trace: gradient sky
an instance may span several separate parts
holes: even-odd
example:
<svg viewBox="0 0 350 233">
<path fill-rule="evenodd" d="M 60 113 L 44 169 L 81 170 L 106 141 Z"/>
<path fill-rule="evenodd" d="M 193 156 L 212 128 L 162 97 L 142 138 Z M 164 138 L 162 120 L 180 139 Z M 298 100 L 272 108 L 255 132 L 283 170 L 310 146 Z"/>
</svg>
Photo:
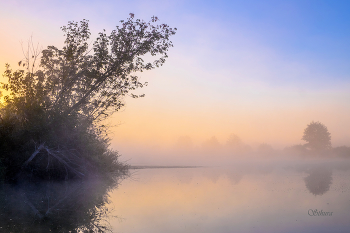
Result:
<svg viewBox="0 0 350 233">
<path fill-rule="evenodd" d="M 129 13 L 134 13 L 136 18 L 147 20 L 155 14 L 161 21 L 179 29 L 173 40 L 174 46 L 169 53 L 169 58 L 165 65 L 159 69 L 142 74 L 142 81 L 148 81 L 149 85 L 137 92 L 147 94 L 143 99 L 125 99 L 126 107 L 110 120 L 111 125 L 119 125 L 112 129 L 112 146 L 123 151 L 128 146 L 151 146 L 160 147 L 173 145 L 180 136 L 188 135 L 198 145 L 213 136 L 217 137 L 220 143 L 224 143 L 231 133 L 239 135 L 244 142 L 253 145 L 268 143 L 277 148 L 300 143 L 304 128 L 312 121 L 319 121 L 326 125 L 332 136 L 333 146 L 349 145 L 350 87 L 350 1 L 311 1 L 307 0 L 297 1 L 249 1 L 204 1 L 186 0 L 117 1 L 19 0 L 0 2 L 0 73 L 4 72 L 4 65 L 7 61 L 15 68 L 18 61 L 22 59 L 21 40 L 24 44 L 31 37 L 44 48 L 49 45 L 61 46 L 64 39 L 60 27 L 70 21 L 89 20 L 93 38 L 102 29 L 110 31 L 118 24 L 119 20 L 127 18 Z"/>
</svg>

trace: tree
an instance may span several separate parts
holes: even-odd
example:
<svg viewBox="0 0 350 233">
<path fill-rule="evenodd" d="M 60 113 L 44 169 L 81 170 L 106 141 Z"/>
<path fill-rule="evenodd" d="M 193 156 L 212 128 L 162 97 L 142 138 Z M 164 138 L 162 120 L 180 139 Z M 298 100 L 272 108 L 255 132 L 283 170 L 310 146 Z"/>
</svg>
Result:
<svg viewBox="0 0 350 233">
<path fill-rule="evenodd" d="M 48 46 L 48 48 L 42 51 L 41 64 L 41 69 L 35 72 L 30 72 L 29 60 L 25 61 L 28 66 L 27 73 L 22 70 L 12 72 L 8 64 L 4 76 L 10 80 L 8 84 L 4 85 L 4 89 L 12 91 L 13 101 L 19 98 L 27 102 L 31 100 L 49 112 L 59 112 L 62 116 L 77 113 L 96 119 L 101 119 L 118 110 L 123 106 L 122 97 L 128 94 L 135 98 L 140 97 L 129 92 L 144 85 L 134 73 L 153 69 L 162 65 L 167 57 L 168 48 L 173 46 L 168 37 L 175 34 L 176 29 L 169 28 L 167 24 L 153 25 L 153 23 L 158 21 L 158 17 L 152 17 L 152 21 L 147 23 L 138 19 L 134 21 L 134 15 L 130 13 L 130 18 L 122 22 L 122 26 L 113 30 L 109 36 L 103 30 L 93 44 L 93 48 L 89 49 L 88 41 L 90 34 L 87 19 L 79 23 L 69 21 L 68 25 L 61 28 L 66 37 L 65 46 L 61 50 L 53 46 Z M 161 55 L 152 62 L 145 62 L 143 57 L 147 54 L 154 56 Z"/>
<path fill-rule="evenodd" d="M 328 131 L 327 127 L 323 124 L 319 122 L 315 122 L 313 121 L 309 124 L 308 124 L 304 131 L 304 136 L 303 134 L 302 140 L 308 142 L 304 145 L 311 150 L 317 150 L 317 151 L 321 150 L 330 149 L 331 147 L 331 135 Z"/>
<path fill-rule="evenodd" d="M 242 147 L 243 143 L 240 137 L 235 134 L 231 134 L 228 139 L 226 143 L 226 145 L 232 148 L 236 148 L 235 149 Z"/>
<path fill-rule="evenodd" d="M 263 143 L 259 145 L 257 149 L 259 152 L 266 153 L 270 153 L 274 150 L 272 146 L 266 143 Z"/>
<path fill-rule="evenodd" d="M 216 151 L 216 152 L 221 149 L 221 145 L 215 136 L 212 136 L 211 138 L 203 142 L 202 146 L 203 148 L 204 149 L 210 152 Z"/>
<path fill-rule="evenodd" d="M 36 155 L 44 153 L 54 155 L 58 158 L 66 158 L 66 164 L 77 164 L 75 159 L 87 158 L 94 164 L 98 163 L 107 158 L 113 159 L 112 153 L 108 148 L 108 138 L 106 134 L 106 128 L 101 122 L 124 105 L 123 98 L 128 95 L 134 98 L 142 97 L 145 95 L 136 95 L 131 92 L 148 84 L 141 83 L 137 74 L 146 70 L 150 70 L 163 65 L 167 57 L 167 50 L 173 45 L 169 38 L 177 31 L 165 24 L 156 24 L 158 18 L 153 16 L 149 22 L 138 19 L 134 20 L 134 13 L 125 21 L 120 21 L 122 26 L 118 26 L 108 36 L 104 29 L 92 44 L 92 48 L 89 47 L 90 32 L 87 19 L 79 23 L 71 22 L 61 28 L 65 36 L 64 46 L 61 50 L 53 46 L 49 46 L 41 52 L 33 44 L 29 44 L 28 52 L 24 59 L 18 63 L 21 68 L 14 72 L 7 63 L 6 69 L 3 76 L 8 79 L 8 83 L 2 83 L 1 88 L 11 93 L 4 97 L 4 103 L 0 109 L 0 160 L 5 167 L 10 165 L 22 169 L 23 165 L 32 161 Z M 40 65 L 37 69 L 36 62 L 40 57 Z M 147 57 L 151 61 L 144 61 Z"/>
</svg>

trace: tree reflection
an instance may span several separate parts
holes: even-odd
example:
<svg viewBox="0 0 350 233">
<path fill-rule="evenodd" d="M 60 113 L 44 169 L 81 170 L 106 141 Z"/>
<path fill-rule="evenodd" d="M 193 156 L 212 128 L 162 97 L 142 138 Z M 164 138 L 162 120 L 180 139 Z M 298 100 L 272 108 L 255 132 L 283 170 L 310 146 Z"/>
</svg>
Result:
<svg viewBox="0 0 350 233">
<path fill-rule="evenodd" d="M 322 195 L 329 191 L 330 186 L 332 183 L 332 172 L 329 168 L 319 167 L 314 167 L 308 171 L 309 175 L 308 176 L 304 178 L 305 183 L 307 188 L 310 192 L 311 193 L 315 195 Z"/>
<path fill-rule="evenodd" d="M 110 211 L 107 206 L 108 200 L 108 191 L 117 187 L 118 179 L 102 180 L 98 179 L 80 181 L 52 182 L 41 182 L 37 183 L 29 182 L 14 185 L 7 184 L 3 184 L 0 189 L 0 231 L 3 232 L 111 232 L 110 226 L 108 220 Z"/>
</svg>

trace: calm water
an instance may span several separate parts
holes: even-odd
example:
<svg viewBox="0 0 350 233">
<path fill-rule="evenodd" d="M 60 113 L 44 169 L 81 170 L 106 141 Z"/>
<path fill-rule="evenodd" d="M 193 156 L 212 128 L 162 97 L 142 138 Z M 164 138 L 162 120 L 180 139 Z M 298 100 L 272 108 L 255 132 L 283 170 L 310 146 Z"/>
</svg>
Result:
<svg viewBox="0 0 350 233">
<path fill-rule="evenodd" d="M 334 162 L 308 163 L 303 163 L 285 164 L 242 164 L 230 167 L 167 169 L 149 169 L 135 170 L 131 178 L 123 181 L 119 187 L 110 194 L 114 212 L 119 218 L 110 223 L 115 232 L 209 232 L 225 233 L 235 232 L 350 232 L 350 170 L 347 164 Z M 323 212 L 318 217 L 315 210 Z"/>
<path fill-rule="evenodd" d="M 350 169 L 349 162 L 339 161 L 324 161 L 294 162 L 265 163 L 261 162 L 249 163 L 241 163 L 228 167 L 174 168 L 142 169 L 131 170 L 132 176 L 123 180 L 105 181 L 97 180 L 86 182 L 51 182 L 35 184 L 27 183 L 12 185 L 2 185 L 0 191 L 0 232 L 81 232 L 85 230 L 133 233 L 194 232 L 208 233 L 259 232 L 350 232 Z"/>
</svg>

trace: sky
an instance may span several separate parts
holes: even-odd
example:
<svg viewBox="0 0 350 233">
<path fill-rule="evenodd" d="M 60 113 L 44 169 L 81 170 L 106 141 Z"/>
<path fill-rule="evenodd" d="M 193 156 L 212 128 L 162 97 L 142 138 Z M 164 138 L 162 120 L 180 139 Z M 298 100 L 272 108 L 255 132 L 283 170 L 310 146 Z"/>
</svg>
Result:
<svg viewBox="0 0 350 233">
<path fill-rule="evenodd" d="M 176 34 L 172 39 L 174 47 L 169 50 L 169 58 L 163 67 L 141 74 L 141 80 L 150 84 L 135 93 L 145 93 L 145 98 L 137 99 L 126 98 L 124 108 L 110 119 L 111 131 L 111 146 L 121 152 L 126 159 L 131 158 L 133 149 L 137 148 L 141 151 L 151 148 L 173 148 L 179 137 L 188 136 L 197 147 L 214 136 L 224 145 L 230 134 L 236 134 L 246 143 L 253 146 L 266 143 L 280 149 L 291 145 L 303 143 L 301 139 L 304 130 L 311 121 L 318 121 L 326 125 L 332 136 L 332 146 L 349 145 L 350 85 L 350 30 L 348 26 L 350 22 L 350 1 L 275 0 L 213 1 L 180 0 L 122 1 L 101 0 L 97 1 L 41 0 L 0 1 L 0 72 L 4 73 L 5 63 L 10 63 L 14 69 L 18 61 L 23 58 L 22 49 L 30 38 L 44 48 L 49 45 L 62 46 L 64 38 L 60 27 L 66 25 L 68 21 L 78 21 L 88 19 L 92 34 L 91 39 L 104 29 L 109 32 L 132 12 L 136 17 L 148 21 L 154 14 L 160 21 L 178 29 Z"/>
</svg>

